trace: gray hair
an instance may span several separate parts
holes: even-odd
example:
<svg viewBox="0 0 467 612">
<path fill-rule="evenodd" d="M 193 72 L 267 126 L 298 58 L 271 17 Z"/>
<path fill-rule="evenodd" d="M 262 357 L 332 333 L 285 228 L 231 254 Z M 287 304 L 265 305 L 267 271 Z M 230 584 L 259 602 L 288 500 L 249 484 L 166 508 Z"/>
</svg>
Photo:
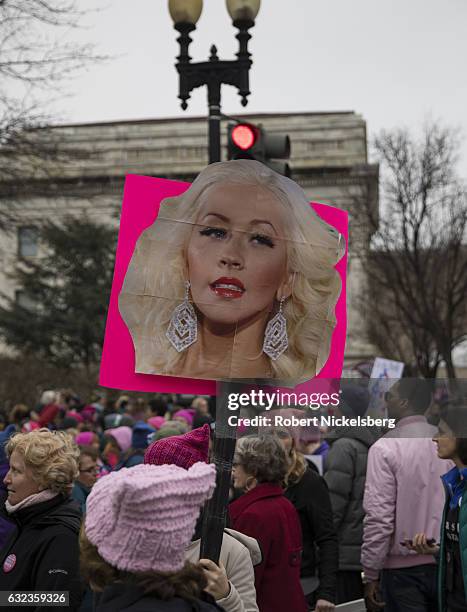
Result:
<svg viewBox="0 0 467 612">
<path fill-rule="evenodd" d="M 40 401 L 41 404 L 46 405 L 50 404 L 55 403 L 57 398 L 57 394 L 56 391 L 52 390 L 47 390 L 42 393 Z"/>
<path fill-rule="evenodd" d="M 237 441 L 235 452 L 234 462 L 240 464 L 244 469 L 246 473 L 255 477 L 259 483 L 275 483 L 282 484 L 285 480 L 289 467 L 287 457 L 282 445 L 276 436 L 268 434 L 245 436 Z"/>
</svg>

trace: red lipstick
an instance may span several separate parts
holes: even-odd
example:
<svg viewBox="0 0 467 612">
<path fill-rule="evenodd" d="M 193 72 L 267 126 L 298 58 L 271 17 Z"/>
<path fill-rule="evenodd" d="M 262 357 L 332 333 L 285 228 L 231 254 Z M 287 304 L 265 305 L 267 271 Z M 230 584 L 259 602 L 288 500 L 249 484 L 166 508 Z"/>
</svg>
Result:
<svg viewBox="0 0 467 612">
<path fill-rule="evenodd" d="M 245 288 L 243 284 L 240 280 L 236 278 L 226 277 L 221 277 L 216 280 L 210 284 L 211 290 L 219 296 L 225 298 L 238 298 L 242 297 L 243 293 L 245 292 Z"/>
</svg>

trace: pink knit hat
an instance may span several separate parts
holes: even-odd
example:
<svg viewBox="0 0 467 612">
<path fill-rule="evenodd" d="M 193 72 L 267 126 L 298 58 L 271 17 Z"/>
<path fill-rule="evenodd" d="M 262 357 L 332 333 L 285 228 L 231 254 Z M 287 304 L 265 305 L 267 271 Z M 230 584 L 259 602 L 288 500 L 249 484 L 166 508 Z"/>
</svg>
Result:
<svg viewBox="0 0 467 612">
<path fill-rule="evenodd" d="M 191 427 L 193 424 L 193 419 L 194 417 L 190 410 L 186 409 L 182 409 L 174 413 L 172 418 L 175 419 L 178 417 L 184 419 L 187 424 Z"/>
<path fill-rule="evenodd" d="M 198 462 L 187 471 L 174 465 L 155 466 L 142 464 L 114 472 L 97 481 L 87 499 L 87 510 L 85 518 L 85 533 L 90 542 L 96 546 L 100 556 L 116 569 L 132 572 L 158 571 L 163 572 L 177 572 L 185 565 L 185 549 L 190 542 L 201 507 L 211 496 L 215 487 L 215 466 Z"/>
<path fill-rule="evenodd" d="M 94 439 L 95 433 L 93 432 L 80 432 L 75 438 L 75 443 L 79 446 L 87 446 L 92 444 Z"/>
<path fill-rule="evenodd" d="M 81 412 L 82 418 L 86 421 L 93 421 L 94 416 L 96 412 L 96 408 L 94 406 L 90 405 L 86 405 Z"/>
<path fill-rule="evenodd" d="M 106 430 L 104 435 L 109 435 L 113 437 L 116 441 L 122 452 L 126 452 L 131 447 L 132 433 L 132 429 L 127 426 L 122 426 Z"/>
<path fill-rule="evenodd" d="M 156 416 L 152 417 L 147 420 L 148 424 L 152 426 L 154 429 L 159 430 L 166 421 L 165 417 L 159 416 Z"/>
<path fill-rule="evenodd" d="M 156 441 L 151 444 L 146 451 L 144 458 L 144 463 L 156 465 L 173 464 L 182 468 L 188 469 L 197 462 L 201 462 L 208 463 L 209 449 L 210 428 L 207 423 L 202 427 L 191 431 L 185 434 L 177 436 L 173 436 Z"/>
</svg>

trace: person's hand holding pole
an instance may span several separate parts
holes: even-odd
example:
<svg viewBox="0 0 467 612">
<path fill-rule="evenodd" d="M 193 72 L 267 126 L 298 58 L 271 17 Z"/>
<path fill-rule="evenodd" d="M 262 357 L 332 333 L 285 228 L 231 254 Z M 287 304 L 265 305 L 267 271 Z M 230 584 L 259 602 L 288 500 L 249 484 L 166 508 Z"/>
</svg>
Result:
<svg viewBox="0 0 467 612">
<path fill-rule="evenodd" d="M 217 565 L 212 561 L 208 559 L 200 559 L 199 564 L 202 568 L 205 576 L 208 582 L 208 584 L 205 590 L 214 597 L 215 600 L 223 599 L 229 595 L 230 591 L 230 586 L 224 566 L 221 562 Z"/>
</svg>

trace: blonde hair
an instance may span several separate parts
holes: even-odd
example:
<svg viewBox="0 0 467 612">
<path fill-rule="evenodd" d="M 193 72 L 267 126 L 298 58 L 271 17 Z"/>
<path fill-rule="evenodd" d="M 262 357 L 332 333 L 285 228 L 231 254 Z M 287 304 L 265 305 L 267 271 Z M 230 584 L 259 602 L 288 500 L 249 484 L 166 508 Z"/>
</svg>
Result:
<svg viewBox="0 0 467 612">
<path fill-rule="evenodd" d="M 34 482 L 40 487 L 59 493 L 68 495 L 74 480 L 78 475 L 79 449 L 65 432 L 51 432 L 46 427 L 27 433 L 18 433 L 11 437 L 5 448 L 8 457 L 10 458 L 13 452 L 19 453 L 27 466 L 31 471 Z"/>
<path fill-rule="evenodd" d="M 287 437 L 290 439 L 292 444 L 289 452 L 284 448 L 285 454 L 286 452 L 288 469 L 284 479 L 284 486 L 287 487 L 299 482 L 307 469 L 307 463 L 303 454 L 297 450 L 296 443 L 298 438 L 292 434 L 293 429 L 285 427 L 277 427 L 263 426 L 259 428 L 259 433 L 263 435 L 274 435 L 282 445 L 281 440 Z M 277 410 L 274 410 L 269 413 L 272 417 L 274 413 L 281 412 Z"/>
<path fill-rule="evenodd" d="M 294 440 L 292 447 L 288 457 L 289 461 L 289 469 L 286 476 L 285 481 L 285 485 L 289 486 L 299 482 L 306 471 L 307 467 L 306 460 L 302 453 L 297 450 L 295 446 Z"/>
<path fill-rule="evenodd" d="M 293 181 L 278 174 L 259 162 L 252 160 L 235 160 L 211 164 L 200 173 L 189 189 L 180 196 L 168 198 L 162 201 L 157 219 L 139 238 L 119 297 L 120 312 L 132 335 L 136 356 L 135 371 L 145 373 L 172 373 L 178 369 L 185 355 L 176 351 L 165 337 L 175 306 L 183 301 L 187 276 L 186 251 L 202 198 L 207 189 L 219 183 L 229 183 L 256 186 L 269 190 L 287 210 L 287 226 L 284 236 L 287 240 L 288 272 L 294 276 L 291 298 L 284 304 L 283 311 L 287 321 L 288 349 L 270 365 L 276 378 L 297 381 L 313 377 L 321 370 L 329 356 L 332 333 L 336 323 L 334 311 L 341 289 L 340 277 L 334 267 L 345 252 L 345 245 L 341 235 L 314 212 L 303 190 Z"/>
</svg>

